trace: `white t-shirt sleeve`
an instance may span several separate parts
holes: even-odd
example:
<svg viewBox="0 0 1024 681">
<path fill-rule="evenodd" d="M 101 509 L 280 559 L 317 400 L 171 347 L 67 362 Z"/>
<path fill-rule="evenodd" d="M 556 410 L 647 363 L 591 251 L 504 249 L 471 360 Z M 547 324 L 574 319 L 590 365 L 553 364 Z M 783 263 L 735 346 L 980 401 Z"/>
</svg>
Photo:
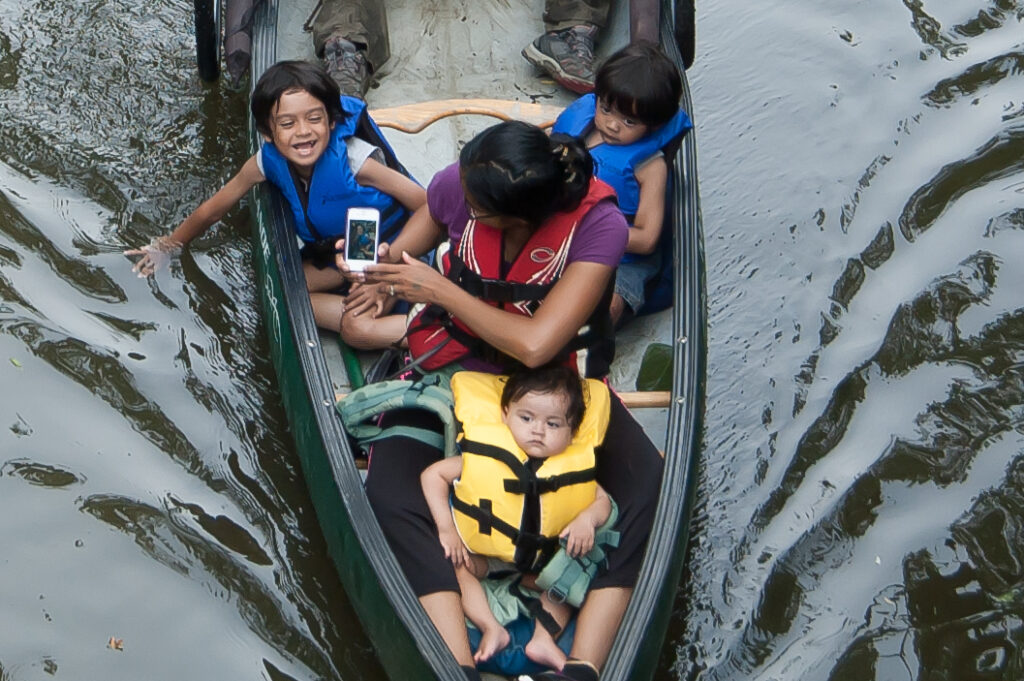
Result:
<svg viewBox="0 0 1024 681">
<path fill-rule="evenodd" d="M 367 158 L 372 158 L 381 163 L 385 163 L 383 151 L 378 147 L 356 137 L 349 137 L 346 141 L 346 145 L 349 163 L 353 175 L 357 175 L 362 167 Z"/>
<path fill-rule="evenodd" d="M 665 157 L 663 151 L 659 150 L 650 156 L 645 159 L 641 162 L 636 164 L 634 169 L 634 173 L 642 168 L 649 163 L 656 159 Z"/>
</svg>

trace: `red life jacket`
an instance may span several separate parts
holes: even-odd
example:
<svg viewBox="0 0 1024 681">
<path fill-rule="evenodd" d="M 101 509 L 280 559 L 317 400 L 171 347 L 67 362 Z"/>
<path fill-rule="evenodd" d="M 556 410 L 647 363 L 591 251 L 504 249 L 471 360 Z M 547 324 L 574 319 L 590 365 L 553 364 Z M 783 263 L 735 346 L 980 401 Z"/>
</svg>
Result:
<svg viewBox="0 0 1024 681">
<path fill-rule="evenodd" d="M 440 248 L 438 261 L 442 273 L 469 293 L 495 306 L 513 313 L 531 317 L 565 269 L 571 244 L 580 221 L 600 200 L 615 196 L 614 189 L 593 177 L 586 195 L 574 210 L 554 214 L 530 236 L 504 276 L 502 272 L 503 246 L 502 231 L 475 220 L 470 220 L 460 240 L 442 254 Z M 408 334 L 409 347 L 413 360 L 433 352 L 419 363 L 424 370 L 434 370 L 471 355 L 500 364 L 508 364 L 510 359 L 482 341 L 460 320 L 436 305 L 414 308 Z M 580 333 L 563 352 L 567 361 L 576 363 L 575 351 L 588 348 L 587 367 L 580 372 L 590 376 L 605 374 L 615 353 L 608 309 L 613 281 L 604 298 Z M 596 351 L 600 357 L 588 356 Z"/>
</svg>

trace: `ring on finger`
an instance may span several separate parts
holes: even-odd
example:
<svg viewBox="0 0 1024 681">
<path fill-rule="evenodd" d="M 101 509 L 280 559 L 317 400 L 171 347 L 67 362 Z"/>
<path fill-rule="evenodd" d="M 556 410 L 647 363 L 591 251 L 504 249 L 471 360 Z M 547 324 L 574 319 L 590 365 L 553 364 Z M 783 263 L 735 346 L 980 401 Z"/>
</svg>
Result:
<svg viewBox="0 0 1024 681">
<path fill-rule="evenodd" d="M 389 287 L 389 294 L 392 296 L 396 295 L 395 294 L 395 288 L 394 284 L 391 284 Z"/>
</svg>

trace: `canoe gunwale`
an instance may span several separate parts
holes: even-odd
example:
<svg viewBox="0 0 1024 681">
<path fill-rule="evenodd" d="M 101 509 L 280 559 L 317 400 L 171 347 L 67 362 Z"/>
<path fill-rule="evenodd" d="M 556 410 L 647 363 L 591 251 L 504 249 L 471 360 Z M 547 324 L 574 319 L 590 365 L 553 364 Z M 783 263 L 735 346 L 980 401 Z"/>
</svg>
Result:
<svg viewBox="0 0 1024 681">
<path fill-rule="evenodd" d="M 310 306 L 294 236 L 293 218 L 280 193 L 269 186 L 254 190 L 257 219 L 253 221 L 256 255 L 262 275 L 276 274 L 278 287 L 264 279 L 259 283 L 266 313 L 273 318 L 275 303 L 282 306 L 288 323 L 276 325 L 283 333 L 270 339 L 272 345 L 290 343 L 298 358 L 299 371 L 305 387 L 306 405 L 282 391 L 301 461 L 303 473 L 339 577 L 371 640 L 387 639 L 392 655 L 378 657 L 391 678 L 423 678 L 426 671 L 441 681 L 465 681 L 465 677 L 419 604 L 384 537 L 370 506 L 346 436 L 334 407 L 332 386 Z M 258 73 L 276 61 L 277 0 L 269 0 L 256 15 L 253 40 L 253 70 Z M 329 464 L 334 500 L 313 475 L 319 457 Z M 392 606 L 394 617 L 364 617 L 372 601 L 376 615 L 385 599 Z M 287 382 L 280 359 L 288 349 L 271 348 L 280 382 Z M 250 120 L 250 140 L 254 151 L 261 139 Z M 302 420 L 316 432 L 296 432 L 296 422 Z M 279 301 L 268 300 L 267 293 L 271 288 L 280 288 Z M 340 522 L 343 526 L 333 531 L 327 528 Z M 343 513 L 338 513 L 337 501 L 341 500 Z M 365 580 L 366 573 L 374 576 L 375 580 Z M 419 652 L 414 656 L 408 652 L 412 647 Z"/>
<path fill-rule="evenodd" d="M 393 679 L 435 678 L 441 681 L 462 681 L 466 678 L 419 604 L 385 539 L 366 496 L 347 437 L 334 408 L 334 391 L 307 296 L 290 212 L 279 192 L 270 187 L 254 190 L 254 249 L 274 361 L 306 481 L 336 570 L 387 674 Z M 674 195 L 671 212 L 677 280 L 672 318 L 674 375 L 667 430 L 665 467 L 654 525 L 637 584 L 602 674 L 604 678 L 641 681 L 653 676 L 671 612 L 686 549 L 696 461 L 703 416 L 706 331 L 703 238 L 697 181 L 696 140 L 691 130 L 671 163 Z M 253 73 L 259 73 L 276 61 L 278 0 L 267 0 L 256 13 L 253 40 Z M 682 70 L 682 62 L 672 36 L 671 0 L 662 0 L 662 45 Z M 693 116 L 688 83 L 684 73 L 683 106 Z M 260 141 L 253 127 L 250 137 L 254 150 Z"/>
<path fill-rule="evenodd" d="M 687 547 L 699 446 L 703 425 L 706 348 L 706 296 L 702 224 L 698 186 L 696 136 L 691 130 L 685 137 L 671 164 L 674 196 L 671 213 L 676 280 L 672 314 L 673 380 L 672 391 L 673 399 L 667 429 L 665 468 L 659 493 L 660 497 L 648 545 L 666 547 L 657 555 L 646 555 L 630 602 L 602 673 L 602 678 L 639 680 L 652 678 L 662 646 Z M 693 106 L 684 67 L 671 29 L 674 25 L 671 0 L 662 0 L 660 45 L 683 73 L 682 107 L 694 118 Z"/>
</svg>

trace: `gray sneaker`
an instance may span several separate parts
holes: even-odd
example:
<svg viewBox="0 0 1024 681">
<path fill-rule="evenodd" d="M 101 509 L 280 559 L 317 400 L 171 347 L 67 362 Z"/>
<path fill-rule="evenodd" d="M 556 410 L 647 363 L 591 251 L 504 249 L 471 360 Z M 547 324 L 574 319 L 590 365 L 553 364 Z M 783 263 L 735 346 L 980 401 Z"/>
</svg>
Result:
<svg viewBox="0 0 1024 681">
<path fill-rule="evenodd" d="M 369 68 L 364 50 L 359 50 L 353 42 L 340 38 L 332 38 L 325 42 L 323 59 L 328 73 L 338 85 L 342 94 L 360 98 L 363 98 L 369 87 L 370 81 Z"/>
<path fill-rule="evenodd" d="M 598 30 L 594 25 L 579 25 L 566 29 L 544 33 L 523 50 L 522 54 L 526 60 L 550 74 L 563 87 L 580 94 L 587 94 L 594 89 L 594 43 Z"/>
</svg>

